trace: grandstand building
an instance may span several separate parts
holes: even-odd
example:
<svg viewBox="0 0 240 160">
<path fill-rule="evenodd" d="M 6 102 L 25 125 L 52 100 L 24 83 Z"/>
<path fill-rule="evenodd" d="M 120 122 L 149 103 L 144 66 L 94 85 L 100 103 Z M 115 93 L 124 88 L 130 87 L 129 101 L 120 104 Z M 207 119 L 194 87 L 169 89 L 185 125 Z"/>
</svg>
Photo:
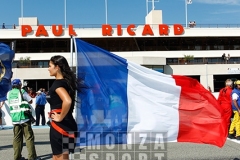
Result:
<svg viewBox="0 0 240 160">
<path fill-rule="evenodd" d="M 93 44 L 120 56 L 144 66 L 166 74 L 185 75 L 197 79 L 204 87 L 210 86 L 214 92 L 218 92 L 224 85 L 224 81 L 228 78 L 240 79 L 240 25 L 197 25 L 193 27 L 184 27 L 180 24 L 164 24 L 162 21 L 162 12 L 159 10 L 152 10 L 146 17 L 146 24 L 140 25 L 128 24 L 130 25 L 113 25 L 107 24 L 96 26 L 70 25 L 66 28 L 60 25 L 56 25 L 49 26 L 39 25 L 37 18 L 19 18 L 19 25 L 14 29 L 0 29 L 0 41 L 9 45 L 12 41 L 16 41 L 15 58 L 13 65 L 13 78 L 19 78 L 24 81 L 28 81 L 28 85 L 36 90 L 42 87 L 48 89 L 53 81 L 54 77 L 50 77 L 48 71 L 48 63 L 51 56 L 59 54 L 65 56 L 74 69 L 75 65 L 75 60 L 71 61 L 71 35 Z M 230 59 L 221 59 L 224 52 L 226 56 L 230 55 Z"/>
</svg>

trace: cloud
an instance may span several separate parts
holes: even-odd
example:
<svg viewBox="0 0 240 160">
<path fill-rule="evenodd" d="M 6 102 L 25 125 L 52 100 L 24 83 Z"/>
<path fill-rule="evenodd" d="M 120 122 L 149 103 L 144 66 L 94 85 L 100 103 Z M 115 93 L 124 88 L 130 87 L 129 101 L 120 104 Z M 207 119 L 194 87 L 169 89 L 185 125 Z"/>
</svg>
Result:
<svg viewBox="0 0 240 160">
<path fill-rule="evenodd" d="M 194 4 L 194 1 L 200 3 L 215 4 L 220 4 L 235 5 L 240 5 L 240 0 L 193 0 L 193 2 Z"/>
<path fill-rule="evenodd" d="M 226 11 L 223 10 L 221 11 L 212 12 L 211 14 L 229 14 L 236 13 L 240 13 L 240 10 L 224 10 Z"/>
</svg>

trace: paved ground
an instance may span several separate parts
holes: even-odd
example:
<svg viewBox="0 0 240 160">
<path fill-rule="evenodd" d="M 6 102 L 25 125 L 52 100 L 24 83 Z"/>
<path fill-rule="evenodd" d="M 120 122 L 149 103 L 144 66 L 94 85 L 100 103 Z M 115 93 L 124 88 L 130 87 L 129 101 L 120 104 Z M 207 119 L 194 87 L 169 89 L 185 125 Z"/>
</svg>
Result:
<svg viewBox="0 0 240 160">
<path fill-rule="evenodd" d="M 188 143 L 168 143 L 166 146 L 166 150 L 161 152 L 160 157 L 162 153 L 166 158 L 170 160 L 240 160 L 240 143 L 238 142 L 228 140 L 222 149 L 215 146 L 209 145 L 204 145 Z M 137 159 L 146 160 L 151 160 L 150 156 L 155 153 L 146 152 L 141 154 L 137 153 L 122 151 L 118 152 L 120 145 L 118 149 L 114 149 L 110 153 L 105 147 L 101 149 L 101 152 L 89 152 L 86 148 L 82 150 L 81 156 L 79 156 L 79 152 L 72 156 L 75 160 L 80 159 L 82 160 L 87 159 L 92 159 L 107 160 L 106 156 L 111 157 L 116 157 L 114 158 L 108 158 L 111 160 L 119 159 L 120 160 L 124 159 L 139 160 Z M 35 139 L 37 154 L 44 160 L 51 159 L 52 156 L 49 141 L 49 135 L 48 137 L 49 128 L 46 126 L 42 127 L 33 127 L 34 129 L 36 140 Z M 8 129 L 0 130 L 0 160 L 12 160 L 13 158 L 12 139 L 13 135 L 12 131 L 9 127 Z M 25 146 L 22 153 L 23 157 L 27 157 L 27 151 Z M 140 156 L 140 158 L 137 157 Z"/>
</svg>

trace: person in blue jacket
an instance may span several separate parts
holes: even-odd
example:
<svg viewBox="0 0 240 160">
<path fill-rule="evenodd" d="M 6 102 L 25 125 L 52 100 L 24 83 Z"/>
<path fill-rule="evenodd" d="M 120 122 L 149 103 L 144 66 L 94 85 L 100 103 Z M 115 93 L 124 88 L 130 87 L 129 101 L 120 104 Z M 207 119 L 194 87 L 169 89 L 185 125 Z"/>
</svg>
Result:
<svg viewBox="0 0 240 160">
<path fill-rule="evenodd" d="M 41 120 L 42 120 L 41 124 L 44 126 L 46 124 L 45 113 L 45 105 L 47 101 L 46 102 L 46 97 L 45 93 L 44 93 L 39 90 L 40 91 L 35 92 L 37 93 L 36 100 L 36 106 L 35 110 L 36 114 L 36 122 L 35 126 L 39 126 L 40 117 L 41 115 Z"/>
<path fill-rule="evenodd" d="M 234 82 L 235 86 L 235 88 L 233 89 L 231 97 L 232 97 L 232 108 L 234 115 L 233 119 L 231 123 L 229 131 L 229 136 L 227 137 L 231 139 L 236 138 L 238 140 L 240 140 L 240 114 L 239 116 L 240 112 L 240 80 L 238 80 Z M 236 132 L 236 136 L 235 134 L 234 132 Z"/>
</svg>

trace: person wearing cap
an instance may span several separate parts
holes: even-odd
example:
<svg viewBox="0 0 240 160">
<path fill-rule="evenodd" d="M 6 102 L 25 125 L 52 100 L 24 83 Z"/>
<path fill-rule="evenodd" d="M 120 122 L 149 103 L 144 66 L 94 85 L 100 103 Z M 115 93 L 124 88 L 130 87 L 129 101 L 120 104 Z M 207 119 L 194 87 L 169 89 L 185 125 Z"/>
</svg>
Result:
<svg viewBox="0 0 240 160">
<path fill-rule="evenodd" d="M 232 109 L 234 114 L 233 119 L 230 126 L 228 138 L 232 139 L 235 138 L 238 140 L 240 140 L 240 115 L 239 117 L 240 111 L 240 80 L 235 81 L 234 83 L 236 86 L 233 90 L 231 95 L 232 99 Z M 233 133 L 236 132 L 236 135 Z"/>
<path fill-rule="evenodd" d="M 20 80 L 21 79 L 14 79 L 12 82 L 12 89 L 8 92 L 7 97 L 11 117 L 12 121 L 14 127 L 13 128 L 14 137 L 13 142 L 14 156 L 14 160 L 17 160 L 24 159 L 21 154 L 23 146 L 23 135 L 25 138 L 26 144 L 28 152 L 28 160 L 41 160 L 37 156 L 34 143 L 34 134 L 31 125 L 30 117 L 25 113 L 28 113 L 30 110 L 29 104 L 31 104 L 32 100 L 28 93 L 22 89 L 21 88 L 22 84 Z"/>
<path fill-rule="evenodd" d="M 221 107 L 222 107 L 224 111 L 224 116 L 226 121 L 227 121 L 229 127 L 230 123 L 230 119 L 232 115 L 232 107 L 231 105 L 232 101 L 231 97 L 232 91 L 232 87 L 233 83 L 231 79 L 227 79 L 225 82 L 225 87 L 221 89 L 220 89 L 218 98 L 217 100 Z"/>
<path fill-rule="evenodd" d="M 42 125 L 45 125 L 46 121 L 45 116 L 45 112 L 46 96 L 44 94 L 44 92 L 43 94 L 40 90 L 35 93 L 37 93 L 36 100 L 36 106 L 35 110 L 36 114 L 36 122 L 35 126 L 39 126 L 40 117 L 41 115 Z"/>
</svg>

